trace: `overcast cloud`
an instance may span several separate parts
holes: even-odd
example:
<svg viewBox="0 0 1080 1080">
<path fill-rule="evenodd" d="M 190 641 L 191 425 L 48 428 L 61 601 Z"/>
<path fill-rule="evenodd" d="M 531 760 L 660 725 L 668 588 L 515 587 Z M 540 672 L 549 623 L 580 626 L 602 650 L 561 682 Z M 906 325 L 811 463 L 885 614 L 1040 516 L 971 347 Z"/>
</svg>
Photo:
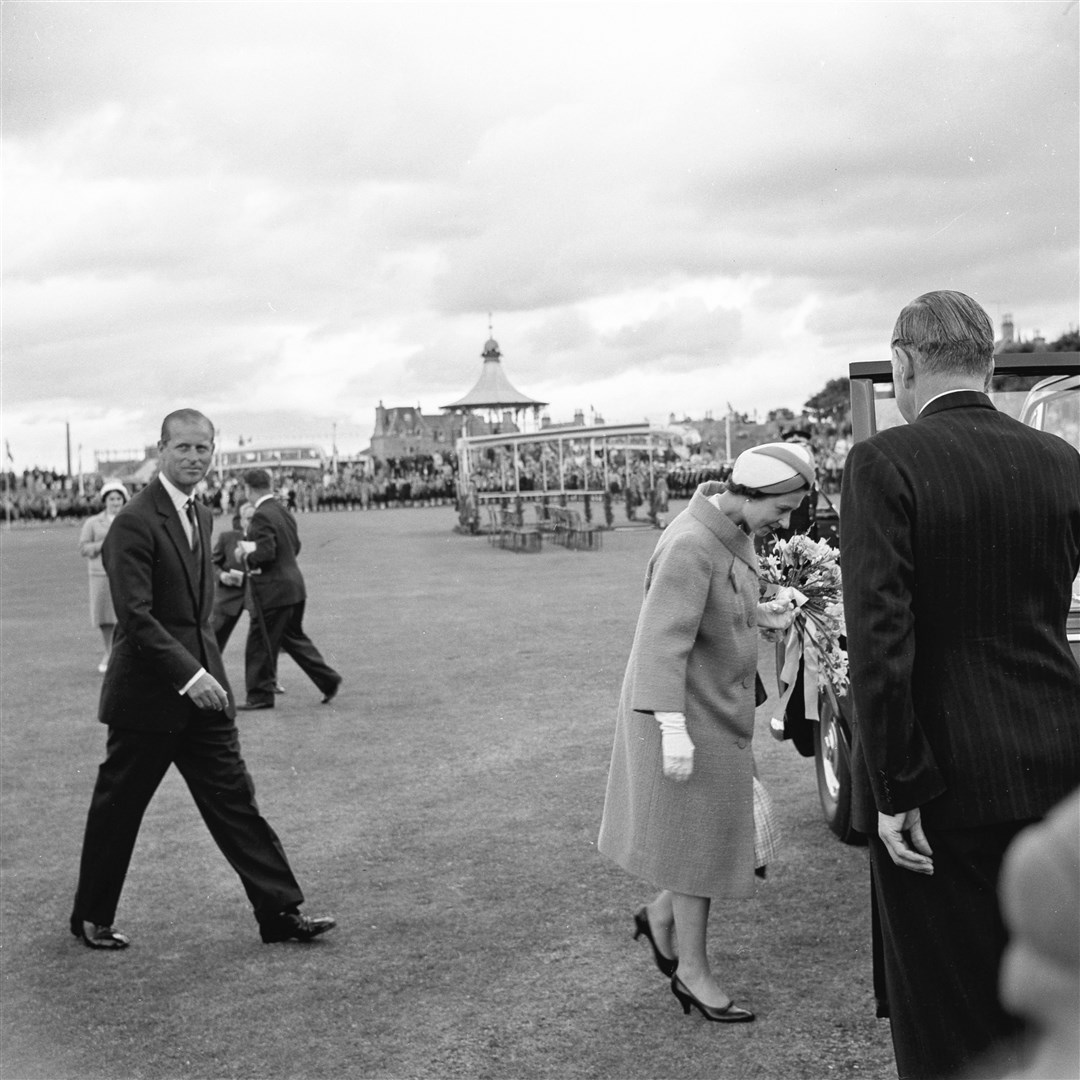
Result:
<svg viewBox="0 0 1080 1080">
<path fill-rule="evenodd" d="M 64 421 L 91 468 L 93 451 L 152 443 L 162 416 L 174 406 L 199 406 L 218 424 L 224 447 L 246 437 L 337 442 L 344 453 L 367 446 L 377 402 L 435 410 L 465 393 L 478 378 L 490 311 L 509 379 L 561 421 L 594 407 L 610 421 L 797 407 L 853 361 L 882 357 L 898 308 L 928 288 L 961 288 L 982 302 L 996 323 L 1011 312 L 1022 335 L 1058 336 L 1078 321 L 1078 20 L 1076 3 L 617 4 L 7 3 L 3 15 L 3 421 L 17 467 L 64 464 Z"/>
</svg>

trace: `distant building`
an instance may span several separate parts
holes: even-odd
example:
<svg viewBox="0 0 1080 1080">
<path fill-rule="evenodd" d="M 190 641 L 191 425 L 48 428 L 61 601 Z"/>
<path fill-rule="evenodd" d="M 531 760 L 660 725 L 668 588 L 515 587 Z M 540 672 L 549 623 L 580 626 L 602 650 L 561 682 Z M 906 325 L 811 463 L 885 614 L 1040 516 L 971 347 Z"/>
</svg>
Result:
<svg viewBox="0 0 1080 1080">
<path fill-rule="evenodd" d="M 464 434 L 482 434 L 488 432 L 490 426 L 478 418 L 454 414 L 424 414 L 419 407 L 385 407 L 381 401 L 376 409 L 375 427 L 371 437 L 370 454 L 375 460 L 385 460 L 433 456 L 438 453 L 445 457 L 453 456 L 457 438 Z"/>
<path fill-rule="evenodd" d="M 1047 350 L 1047 343 L 1045 337 L 1037 329 L 1034 336 L 1028 341 L 1023 341 L 1016 336 L 1015 328 L 1012 313 L 1002 315 L 1001 337 L 995 341 L 995 354 L 1023 352 L 1041 352 Z"/>
</svg>

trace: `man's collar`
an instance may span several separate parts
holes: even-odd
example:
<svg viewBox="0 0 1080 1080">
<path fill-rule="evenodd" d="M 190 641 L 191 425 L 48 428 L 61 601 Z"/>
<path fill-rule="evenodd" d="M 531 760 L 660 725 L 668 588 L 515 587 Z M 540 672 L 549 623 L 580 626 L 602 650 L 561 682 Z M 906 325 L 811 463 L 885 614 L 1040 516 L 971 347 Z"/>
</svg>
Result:
<svg viewBox="0 0 1080 1080">
<path fill-rule="evenodd" d="M 173 503 L 178 511 L 183 510 L 189 500 L 192 496 L 183 492 L 172 483 L 163 473 L 159 473 L 158 478 Z"/>
<path fill-rule="evenodd" d="M 937 395 L 925 404 L 916 419 L 917 421 L 940 412 L 947 411 L 957 408 L 968 408 L 972 407 L 996 410 L 996 407 L 991 399 L 985 392 L 972 389 L 960 389 Z"/>
<path fill-rule="evenodd" d="M 274 498 L 273 492 L 269 492 L 258 499 L 254 504 L 256 509 L 260 506 L 265 502 Z"/>
<path fill-rule="evenodd" d="M 925 402 L 919 412 L 920 417 L 930 404 L 950 394 L 965 393 L 975 393 L 984 394 L 984 391 L 978 389 L 973 387 L 960 387 L 944 391 L 935 395 Z"/>
</svg>

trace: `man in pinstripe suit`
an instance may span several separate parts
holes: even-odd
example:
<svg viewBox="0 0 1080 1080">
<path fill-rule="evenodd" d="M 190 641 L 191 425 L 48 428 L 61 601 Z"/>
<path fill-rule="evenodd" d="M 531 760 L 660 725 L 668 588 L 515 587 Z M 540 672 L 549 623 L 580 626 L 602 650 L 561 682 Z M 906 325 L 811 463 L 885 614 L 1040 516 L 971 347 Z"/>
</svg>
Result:
<svg viewBox="0 0 1080 1080">
<path fill-rule="evenodd" d="M 869 835 L 875 922 L 875 986 L 879 988 L 879 1015 L 890 1016 L 899 1076 L 944 1078 L 1015 1042 L 1019 1024 L 1000 1007 L 995 986 L 1006 934 L 997 902 L 997 877 L 1011 839 L 1080 784 L 1080 671 L 1067 643 L 1065 626 L 1073 580 L 1080 568 L 1080 454 L 1061 438 L 1033 430 L 996 410 L 986 393 L 994 366 L 992 325 L 980 306 L 960 292 L 932 292 L 913 301 L 901 313 L 891 338 L 894 390 L 906 426 L 884 430 L 851 448 L 843 476 L 841 550 L 855 726 L 853 761 L 855 825 Z"/>
</svg>

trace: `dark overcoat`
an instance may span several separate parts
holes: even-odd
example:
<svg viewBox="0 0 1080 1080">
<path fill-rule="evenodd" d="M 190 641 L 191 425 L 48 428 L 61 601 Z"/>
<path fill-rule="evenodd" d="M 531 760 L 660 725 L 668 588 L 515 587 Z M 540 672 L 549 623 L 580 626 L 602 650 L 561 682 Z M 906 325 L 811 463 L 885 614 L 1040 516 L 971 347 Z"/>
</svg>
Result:
<svg viewBox="0 0 1080 1080">
<path fill-rule="evenodd" d="M 1032 429 L 1000 411 L 980 392 L 949 393 L 928 404 L 915 423 L 882 431 L 852 448 L 845 465 L 841 542 L 851 687 L 855 708 L 856 825 L 867 833 L 877 833 L 877 810 L 891 814 L 919 806 L 926 825 L 955 828 L 1040 818 L 1080 782 L 1080 673 L 1065 634 L 1073 583 L 1080 568 L 1080 454 L 1062 438 Z"/>
</svg>

